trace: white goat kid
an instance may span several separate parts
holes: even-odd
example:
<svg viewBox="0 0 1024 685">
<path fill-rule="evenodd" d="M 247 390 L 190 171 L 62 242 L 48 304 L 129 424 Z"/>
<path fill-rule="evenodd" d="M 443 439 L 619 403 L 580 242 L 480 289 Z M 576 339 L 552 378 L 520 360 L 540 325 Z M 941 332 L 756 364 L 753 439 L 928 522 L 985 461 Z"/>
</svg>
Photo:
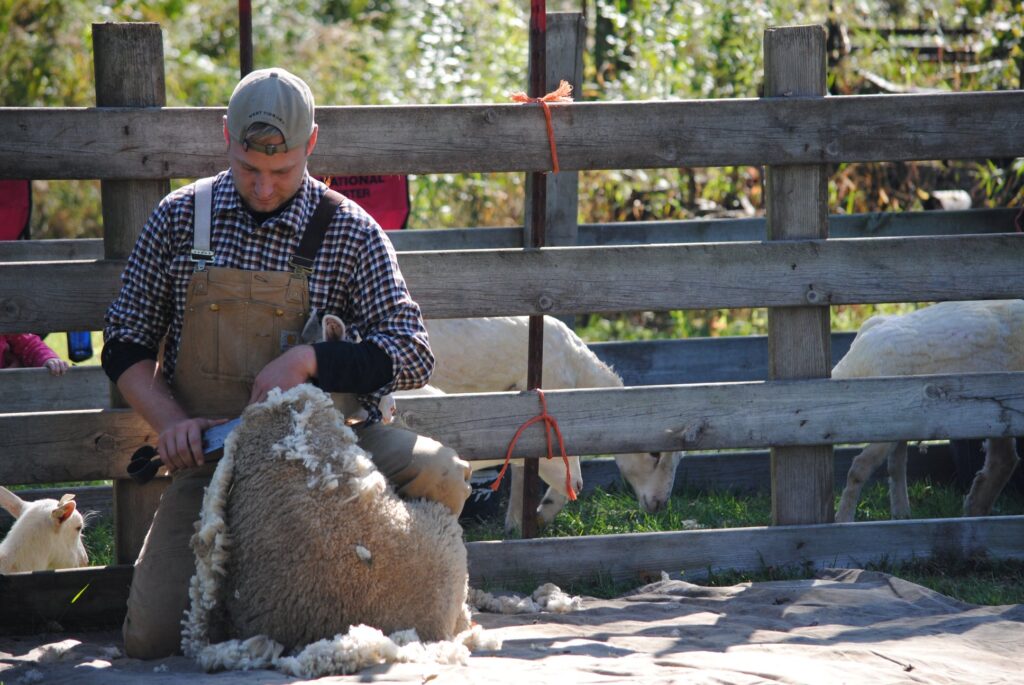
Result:
<svg viewBox="0 0 1024 685">
<path fill-rule="evenodd" d="M 82 515 L 76 508 L 73 494 L 65 494 L 60 500 L 44 499 L 30 502 L 24 500 L 0 485 L 0 505 L 16 519 L 10 530 L 0 546 L 0 573 L 10 573 L 80 567 L 88 565 L 88 557 L 81 538 L 85 523 Z"/>
<path fill-rule="evenodd" d="M 900 316 L 876 316 L 865 322 L 852 343 L 849 351 L 832 371 L 835 379 L 932 374 L 1024 371 L 1024 300 L 988 301 L 943 302 Z M 888 459 L 891 514 L 893 518 L 909 518 L 911 514 L 906 479 L 907 441 L 870 444 L 853 460 L 836 515 L 836 522 L 852 522 L 864 483 L 884 460 Z M 986 443 L 986 459 L 983 467 L 976 475 L 964 504 L 964 514 L 968 516 L 987 515 L 1019 462 L 1012 436 L 990 436 Z"/>
<path fill-rule="evenodd" d="M 436 361 L 430 384 L 447 393 L 518 391 L 527 390 L 528 316 L 427 320 L 426 324 Z M 542 387 L 548 389 L 614 388 L 625 384 L 611 367 L 602 362 L 572 330 L 558 319 L 544 317 L 544 369 Z M 615 454 L 615 460 L 621 474 L 634 491 L 642 508 L 648 512 L 656 512 L 666 504 L 672 491 L 676 469 L 681 452 Z M 568 501 L 565 495 L 550 489 L 545 497 L 546 518 L 554 516 Z M 517 469 L 513 469 L 512 489 L 517 492 Z"/>
</svg>

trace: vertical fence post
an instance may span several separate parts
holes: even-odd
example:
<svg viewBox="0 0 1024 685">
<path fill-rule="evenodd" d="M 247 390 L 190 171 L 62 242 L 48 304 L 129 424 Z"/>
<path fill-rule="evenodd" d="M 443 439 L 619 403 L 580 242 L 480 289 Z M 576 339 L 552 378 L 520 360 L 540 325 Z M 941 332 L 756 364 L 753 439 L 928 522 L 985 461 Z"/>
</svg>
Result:
<svg viewBox="0 0 1024 685">
<path fill-rule="evenodd" d="M 97 107 L 152 107 L 166 105 L 162 33 L 158 23 L 103 23 L 92 25 L 93 36 L 96 101 Z M 104 233 L 104 254 L 106 259 L 123 259 L 128 256 L 149 214 L 169 191 L 169 180 L 107 180 L 100 182 Z M 130 563 L 135 560 L 167 480 L 157 479 L 142 487 L 127 479 L 115 479 L 113 489 L 116 563 Z M 115 408 L 128 406 L 115 387 L 111 385 L 111 403 Z"/>
<path fill-rule="evenodd" d="M 833 495 L 833 445 L 772 447 L 771 454 L 772 521 L 776 525 L 822 523 L 834 520 Z M 775 166 L 765 169 L 768 240 L 828 238 L 827 167 L 820 164 Z M 803 379 L 829 377 L 831 366 L 829 306 L 825 305 L 768 309 L 769 375 L 770 379 Z M 822 25 L 767 29 L 764 42 L 765 97 L 823 97 L 826 92 L 826 31 Z M 817 293 L 809 288 L 807 295 L 808 305 L 815 305 Z"/>
<path fill-rule="evenodd" d="M 524 246 L 577 245 L 578 172 L 561 172 L 557 174 L 527 173 L 525 196 Z M 543 77 L 531 72 L 529 96 L 539 97 L 555 89 L 563 79 L 573 84 L 574 92 L 579 90 L 582 79 L 582 51 L 585 40 L 586 25 L 581 13 L 560 12 L 545 14 L 543 59 L 538 61 L 534 56 L 535 48 L 531 46 L 531 70 L 542 64 Z M 512 467 L 523 476 L 511 479 L 514 485 L 509 497 L 522 501 L 522 537 L 529 538 L 536 537 L 537 525 L 534 514 L 540 498 L 537 460 L 530 459 L 523 467 Z M 542 387 L 541 369 L 533 369 L 535 356 L 542 367 L 543 317 L 530 316 L 530 368 L 528 372 L 528 387 Z M 544 185 L 535 192 L 537 182 Z M 536 34 L 531 29 L 531 42 Z M 534 233 L 539 228 L 540 238 Z"/>
<path fill-rule="evenodd" d="M 581 12 L 555 12 L 548 14 L 545 87 L 545 92 L 551 92 L 557 88 L 562 79 L 572 83 L 574 94 L 578 99 L 582 83 L 583 61 L 583 50 L 586 38 L 586 24 Z M 549 246 L 575 246 L 578 242 L 578 193 L 579 173 L 574 171 L 561 171 L 557 174 L 546 174 L 545 179 L 547 185 L 546 236 L 545 244 Z M 531 195 L 527 192 L 527 203 L 528 209 Z"/>
</svg>

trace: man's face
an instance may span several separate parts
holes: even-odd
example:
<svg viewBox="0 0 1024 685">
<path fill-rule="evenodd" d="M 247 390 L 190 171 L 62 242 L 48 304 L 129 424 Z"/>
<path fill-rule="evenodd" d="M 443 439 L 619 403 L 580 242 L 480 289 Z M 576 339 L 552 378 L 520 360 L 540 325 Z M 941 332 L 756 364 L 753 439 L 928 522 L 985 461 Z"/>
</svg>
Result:
<svg viewBox="0 0 1024 685">
<path fill-rule="evenodd" d="M 298 148 L 269 155 L 245 148 L 225 133 L 228 140 L 228 158 L 236 188 L 247 206 L 255 212 L 272 212 L 290 200 L 299 189 L 308 157 L 315 145 L 317 132 L 315 127 L 306 149 Z M 282 144 L 284 139 L 267 142 Z"/>
</svg>

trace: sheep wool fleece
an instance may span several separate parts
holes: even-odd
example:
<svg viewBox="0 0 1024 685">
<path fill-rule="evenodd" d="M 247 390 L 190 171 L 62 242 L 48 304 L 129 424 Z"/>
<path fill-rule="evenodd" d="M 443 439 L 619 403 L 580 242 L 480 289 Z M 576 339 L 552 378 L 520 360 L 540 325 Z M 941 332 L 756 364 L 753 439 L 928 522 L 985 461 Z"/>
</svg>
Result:
<svg viewBox="0 0 1024 685">
<path fill-rule="evenodd" d="M 449 640 L 469 627 L 467 596 L 467 555 L 457 518 L 442 504 L 427 500 L 405 501 L 399 498 L 365 453 L 326 393 L 310 385 L 300 385 L 284 393 L 274 389 L 265 402 L 248 407 L 225 445 L 225 451 L 204 498 L 202 514 L 191 543 L 196 557 L 196 575 L 192 578 L 182 646 L 186 655 L 197 657 L 212 642 L 265 636 L 291 653 L 308 644 L 343 633 L 363 623 L 388 633 L 411 629 L 423 640 Z"/>
</svg>

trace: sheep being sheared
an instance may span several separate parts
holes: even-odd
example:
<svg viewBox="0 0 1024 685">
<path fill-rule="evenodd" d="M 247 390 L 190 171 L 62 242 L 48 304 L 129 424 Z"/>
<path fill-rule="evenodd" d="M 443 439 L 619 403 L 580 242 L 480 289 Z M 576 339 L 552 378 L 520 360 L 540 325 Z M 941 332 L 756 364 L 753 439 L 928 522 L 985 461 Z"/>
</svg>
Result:
<svg viewBox="0 0 1024 685">
<path fill-rule="evenodd" d="M 1024 300 L 943 302 L 900 316 L 875 316 L 863 324 L 847 353 L 833 369 L 832 377 L 837 379 L 887 376 L 1024 371 Z M 864 483 L 884 459 L 888 459 L 891 514 L 893 518 L 908 518 L 911 514 L 906 481 L 907 441 L 870 444 L 854 458 L 836 515 L 837 522 L 852 522 Z M 1013 438 L 1002 435 L 987 438 L 985 465 L 976 475 L 964 504 L 964 513 L 968 516 L 987 515 L 1019 462 Z"/>
<path fill-rule="evenodd" d="M 246 408 L 239 426 L 231 433 L 206 495 L 192 544 L 197 566 L 190 588 L 191 608 L 186 617 L 182 647 L 208 669 L 274 666 L 308 675 L 347 671 L 369 662 L 338 651 L 367 631 L 375 635 L 413 630 L 421 640 L 451 640 L 470 626 L 467 606 L 467 557 L 458 520 L 443 504 L 425 500 L 402 501 L 356 442 L 356 437 L 325 393 L 307 384 L 282 392 L 273 390 L 266 401 Z M 371 663 L 376 647 L 367 647 Z M 323 657 L 325 649 L 337 658 Z"/>
<path fill-rule="evenodd" d="M 436 360 L 430 384 L 447 393 L 518 391 L 527 390 L 528 316 L 513 317 L 489 317 L 473 319 L 439 319 L 426 321 L 431 346 Z M 557 318 L 544 317 L 543 389 L 622 388 L 624 383 L 611 367 L 601 361 L 578 335 Z M 622 477 L 633 489 L 642 508 L 651 513 L 658 511 L 667 503 L 672 491 L 676 469 L 681 452 L 616 454 L 614 458 Z M 563 507 L 568 498 L 550 489 L 543 499 L 552 498 L 552 516 Z"/>
<path fill-rule="evenodd" d="M 88 556 L 82 541 L 82 534 L 85 524 L 84 517 L 76 508 L 73 494 L 66 494 L 59 500 L 45 499 L 29 502 L 22 499 L 4 487 L 0 486 L 0 505 L 16 519 L 0 547 L 0 573 L 10 573 L 82 567 L 88 566 Z"/>
</svg>

